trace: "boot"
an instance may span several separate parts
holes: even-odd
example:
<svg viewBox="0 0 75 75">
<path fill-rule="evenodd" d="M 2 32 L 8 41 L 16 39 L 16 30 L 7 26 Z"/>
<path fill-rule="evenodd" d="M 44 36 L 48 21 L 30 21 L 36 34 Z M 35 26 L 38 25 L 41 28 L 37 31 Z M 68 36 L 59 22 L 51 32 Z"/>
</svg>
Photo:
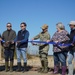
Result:
<svg viewBox="0 0 75 75">
<path fill-rule="evenodd" d="M 62 66 L 62 75 L 66 75 L 66 66 Z"/>
<path fill-rule="evenodd" d="M 10 72 L 13 72 L 13 61 L 10 61 Z"/>
<path fill-rule="evenodd" d="M 28 62 L 24 63 L 24 68 L 23 73 L 27 71 L 27 63 Z"/>
<path fill-rule="evenodd" d="M 48 73 L 48 62 L 46 61 L 44 61 L 44 69 L 43 73 Z"/>
<path fill-rule="evenodd" d="M 57 74 L 58 73 L 59 67 L 55 65 L 54 66 L 54 72 L 52 73 Z"/>
<path fill-rule="evenodd" d="M 69 71 L 68 75 L 73 75 L 73 65 L 71 64 L 69 65 L 68 66 L 68 71 Z"/>
<path fill-rule="evenodd" d="M 20 72 L 21 70 L 21 62 L 18 62 L 17 64 L 18 66 L 18 70 L 17 68 L 16 72 Z"/>
<path fill-rule="evenodd" d="M 38 72 L 43 72 L 44 70 L 44 61 L 41 61 L 41 66 L 43 67 L 39 69 Z"/>
<path fill-rule="evenodd" d="M 5 61 L 5 72 L 8 72 L 8 61 Z"/>
</svg>

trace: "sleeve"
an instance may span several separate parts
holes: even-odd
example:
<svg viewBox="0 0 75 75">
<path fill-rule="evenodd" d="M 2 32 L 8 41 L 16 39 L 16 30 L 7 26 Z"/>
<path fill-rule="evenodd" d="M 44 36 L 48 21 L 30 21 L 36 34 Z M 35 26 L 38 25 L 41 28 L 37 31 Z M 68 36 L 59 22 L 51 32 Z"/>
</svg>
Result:
<svg viewBox="0 0 75 75">
<path fill-rule="evenodd" d="M 36 40 L 40 38 L 40 34 L 39 34 L 35 36 L 34 39 L 35 40 Z"/>
<path fill-rule="evenodd" d="M 54 41 L 55 39 L 56 34 L 55 32 L 51 39 L 51 41 Z"/>
<path fill-rule="evenodd" d="M 14 40 L 16 37 L 16 32 L 14 31 L 12 39 Z"/>
<path fill-rule="evenodd" d="M 48 40 L 50 40 L 50 34 L 48 34 Z"/>
<path fill-rule="evenodd" d="M 1 39 L 1 35 L 0 33 L 0 37 Z"/>
<path fill-rule="evenodd" d="M 16 42 L 18 37 L 18 35 L 17 35 L 14 40 L 14 42 Z"/>
<path fill-rule="evenodd" d="M 4 33 L 3 31 L 2 38 L 4 41 Z"/>
<path fill-rule="evenodd" d="M 66 30 L 63 35 L 62 34 L 63 40 L 60 42 L 65 42 L 70 40 L 69 35 L 69 34 Z"/>
<path fill-rule="evenodd" d="M 2 47 L 5 41 L 4 38 L 4 31 L 1 37 L 2 39 L 1 45 L 2 43 Z"/>
</svg>

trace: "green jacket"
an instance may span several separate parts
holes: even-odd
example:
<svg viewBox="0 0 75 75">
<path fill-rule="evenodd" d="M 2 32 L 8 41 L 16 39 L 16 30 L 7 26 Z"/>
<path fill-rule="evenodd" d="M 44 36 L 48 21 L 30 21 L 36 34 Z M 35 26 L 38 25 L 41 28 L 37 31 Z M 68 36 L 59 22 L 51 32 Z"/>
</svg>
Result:
<svg viewBox="0 0 75 75">
<path fill-rule="evenodd" d="M 10 41 L 11 43 L 11 41 L 15 39 L 16 35 L 16 32 L 15 31 L 11 29 L 10 31 L 7 30 L 3 32 L 2 37 L 2 38 L 5 42 L 4 44 L 4 48 L 8 48 L 6 49 L 10 48 L 8 49 L 14 49 L 15 48 L 15 44 L 13 44 L 9 43 L 7 46 L 6 42 L 8 41 Z"/>
<path fill-rule="evenodd" d="M 50 40 L 50 34 L 47 32 L 44 33 L 43 32 L 39 33 L 36 37 L 35 35 L 34 40 L 39 39 L 41 40 L 39 41 L 45 41 Z M 49 44 L 44 44 L 40 43 L 39 45 L 38 43 L 39 49 L 40 50 L 44 50 L 42 51 L 48 52 L 49 48 Z"/>
</svg>

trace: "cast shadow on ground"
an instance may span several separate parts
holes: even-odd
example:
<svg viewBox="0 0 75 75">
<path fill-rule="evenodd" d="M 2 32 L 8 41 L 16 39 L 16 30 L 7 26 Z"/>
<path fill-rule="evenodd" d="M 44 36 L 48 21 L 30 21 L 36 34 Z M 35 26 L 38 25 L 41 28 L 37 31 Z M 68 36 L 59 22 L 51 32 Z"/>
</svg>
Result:
<svg viewBox="0 0 75 75">
<path fill-rule="evenodd" d="M 28 66 L 27 67 L 27 71 L 38 71 L 39 68 L 38 67 Z M 5 65 L 1 65 L 3 66 L 0 66 L 0 71 L 4 71 L 5 69 Z M 52 68 L 48 68 L 48 72 L 53 72 L 55 70 Z M 17 65 L 15 66 L 13 66 L 13 71 L 16 71 L 17 69 Z M 62 70 L 60 68 L 58 73 L 61 74 L 62 72 Z M 22 72 L 24 68 L 22 66 L 21 68 Z M 68 74 L 68 68 L 66 71 L 66 74 Z M 75 74 L 75 69 L 74 72 Z M 10 68 L 9 67 L 9 69 L 10 69 Z"/>
</svg>

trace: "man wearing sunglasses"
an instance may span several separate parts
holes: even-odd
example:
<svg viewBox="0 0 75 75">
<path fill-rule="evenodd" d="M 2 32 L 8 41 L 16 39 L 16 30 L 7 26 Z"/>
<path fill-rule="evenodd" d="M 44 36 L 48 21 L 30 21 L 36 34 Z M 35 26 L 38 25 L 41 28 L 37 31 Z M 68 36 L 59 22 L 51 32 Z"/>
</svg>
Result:
<svg viewBox="0 0 75 75">
<path fill-rule="evenodd" d="M 21 71 L 21 54 L 22 54 L 24 62 L 24 68 L 23 72 L 27 71 L 26 67 L 27 65 L 27 61 L 26 52 L 28 44 L 29 33 L 26 29 L 26 25 L 27 26 L 25 22 L 23 22 L 20 24 L 21 30 L 19 31 L 18 32 L 16 39 L 13 41 L 16 42 L 17 46 L 16 55 L 17 53 L 17 61 L 18 69 L 16 70 L 17 72 Z"/>
<path fill-rule="evenodd" d="M 5 50 L 4 49 L 5 59 L 5 71 L 7 72 L 9 70 L 8 68 L 9 58 L 10 60 L 10 72 L 14 71 L 13 70 L 13 64 L 14 56 L 15 44 L 13 43 L 12 45 L 12 40 L 14 40 L 16 36 L 16 32 L 13 30 L 12 29 L 12 24 L 11 23 L 7 23 L 6 28 L 7 26 L 7 30 L 3 32 L 2 36 L 2 40 L 6 41 L 3 43 L 3 46 Z"/>
<path fill-rule="evenodd" d="M 39 47 L 39 55 L 41 63 L 42 68 L 38 69 L 38 72 L 43 73 L 48 73 L 48 60 L 47 56 L 48 58 L 49 45 L 50 44 L 45 44 L 39 43 L 41 44 L 37 44 L 31 43 L 34 45 L 38 45 Z M 43 31 L 39 33 L 39 34 L 32 38 L 32 42 L 34 40 L 40 39 L 40 41 L 45 41 L 46 42 L 50 40 L 50 35 L 48 31 L 48 25 L 44 24 L 41 28 L 42 30 Z"/>
</svg>

